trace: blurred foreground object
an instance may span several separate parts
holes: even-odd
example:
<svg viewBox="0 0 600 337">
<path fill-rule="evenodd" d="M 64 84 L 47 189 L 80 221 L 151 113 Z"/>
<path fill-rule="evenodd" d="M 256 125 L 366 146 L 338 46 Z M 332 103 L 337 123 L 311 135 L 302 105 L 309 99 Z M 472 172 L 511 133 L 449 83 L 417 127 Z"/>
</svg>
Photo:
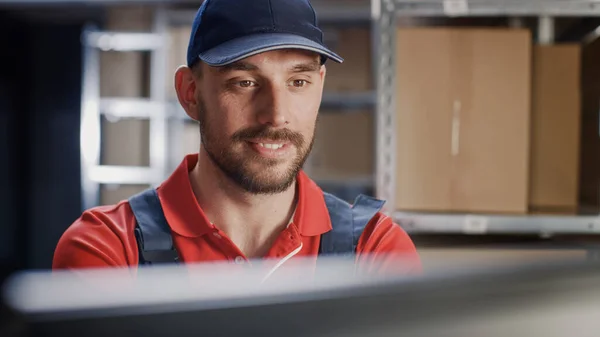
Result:
<svg viewBox="0 0 600 337">
<path fill-rule="evenodd" d="M 27 329 L 27 336 L 59 335 L 64 336 L 241 336 L 464 336 L 516 337 L 523 336 L 597 336 L 600 329 L 600 270 L 599 265 L 567 263 L 559 265 L 516 265 L 483 269 L 448 266 L 426 276 L 386 278 L 356 275 L 351 261 L 336 258 L 323 261 L 325 267 L 317 280 L 305 279 L 305 265 L 299 261 L 283 278 L 270 279 L 264 284 L 260 268 L 230 269 L 224 263 L 180 268 L 170 266 L 142 269 L 134 282 L 126 270 L 100 270 L 50 274 L 30 272 L 14 276 L 4 287 L 4 299 L 17 313 Z"/>
</svg>

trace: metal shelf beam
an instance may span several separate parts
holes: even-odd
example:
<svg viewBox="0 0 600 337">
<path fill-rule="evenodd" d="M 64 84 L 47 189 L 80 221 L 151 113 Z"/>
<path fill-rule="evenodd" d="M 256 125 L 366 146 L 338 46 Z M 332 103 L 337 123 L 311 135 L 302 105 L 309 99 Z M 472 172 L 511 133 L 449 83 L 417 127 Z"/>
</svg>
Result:
<svg viewBox="0 0 600 337">
<path fill-rule="evenodd" d="M 326 1 L 318 1 L 313 0 L 311 2 L 318 16 L 319 25 L 334 24 L 371 23 L 371 13 L 368 1 L 339 5 L 332 4 Z M 194 17 L 197 11 L 197 7 L 193 9 L 172 9 L 168 11 L 168 20 L 171 25 L 191 25 Z"/>
<path fill-rule="evenodd" d="M 151 33 L 110 32 L 90 32 L 86 37 L 86 43 L 91 47 L 97 48 L 103 51 L 153 51 L 164 47 L 165 42 L 164 38 L 161 34 Z"/>
<path fill-rule="evenodd" d="M 349 110 L 357 110 L 372 109 L 375 107 L 376 95 L 374 92 L 357 92 L 355 93 L 324 93 L 322 99 L 321 108 L 326 109 L 336 109 L 344 111 Z"/>
<path fill-rule="evenodd" d="M 88 178 L 98 184 L 139 184 L 141 185 L 150 184 L 163 178 L 158 172 L 149 167 L 125 166 L 119 166 L 99 165 L 90 168 Z"/>
<path fill-rule="evenodd" d="M 600 1 L 596 0 L 397 0 L 387 1 L 383 0 L 383 7 L 387 7 L 389 11 L 393 11 L 396 15 L 403 16 L 478 16 L 482 17 L 487 16 L 594 16 L 600 16 Z"/>
<path fill-rule="evenodd" d="M 589 216 L 533 215 L 512 216 L 506 215 L 480 215 L 458 214 L 432 214 L 395 212 L 393 219 L 409 233 L 432 233 L 477 235 L 492 234 L 529 234 L 542 235 L 565 234 L 587 234 L 600 235 L 600 216 Z"/>
<path fill-rule="evenodd" d="M 374 185 L 374 177 L 370 175 L 365 176 L 347 177 L 333 177 L 318 179 L 320 178 L 313 178 L 318 185 L 336 186 L 354 188 L 372 188 Z"/>
<path fill-rule="evenodd" d="M 156 116 L 163 116 L 166 110 L 166 106 L 160 102 L 157 102 L 150 99 L 138 98 L 100 98 L 100 113 L 107 116 L 109 120 L 113 118 L 119 119 L 124 118 L 149 119 Z"/>
</svg>

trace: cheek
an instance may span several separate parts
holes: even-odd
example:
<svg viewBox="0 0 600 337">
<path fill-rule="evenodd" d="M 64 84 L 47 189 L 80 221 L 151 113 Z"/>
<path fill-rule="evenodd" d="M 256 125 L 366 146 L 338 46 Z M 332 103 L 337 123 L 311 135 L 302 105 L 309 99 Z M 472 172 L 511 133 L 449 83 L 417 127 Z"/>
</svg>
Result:
<svg viewBox="0 0 600 337">
<path fill-rule="evenodd" d="M 298 124 L 299 128 L 301 128 L 306 135 L 311 135 L 314 130 L 317 119 L 319 113 L 319 109 L 321 100 L 320 95 L 317 97 L 312 97 L 309 99 L 304 99 L 296 102 L 296 121 Z"/>
<path fill-rule="evenodd" d="M 232 100 L 222 96 L 218 91 L 208 91 L 203 99 L 204 105 L 204 114 L 209 130 L 205 131 L 216 137 L 221 139 L 226 138 L 239 129 L 241 120 L 238 107 Z"/>
</svg>

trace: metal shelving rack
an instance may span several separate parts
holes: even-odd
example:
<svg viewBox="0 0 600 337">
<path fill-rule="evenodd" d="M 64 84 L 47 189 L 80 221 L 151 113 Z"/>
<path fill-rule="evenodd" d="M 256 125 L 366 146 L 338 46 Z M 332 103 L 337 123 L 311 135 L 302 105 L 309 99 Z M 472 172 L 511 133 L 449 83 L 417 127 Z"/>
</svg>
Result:
<svg viewBox="0 0 600 337">
<path fill-rule="evenodd" d="M 178 103 L 167 99 L 164 85 L 168 70 L 166 61 L 169 42 L 168 27 L 179 25 L 190 25 L 198 8 L 182 9 L 167 8 L 168 3 L 199 6 L 202 1 L 187 0 L 169 1 L 157 1 L 153 32 L 138 33 L 102 31 L 90 26 L 82 35 L 84 73 L 83 78 L 80 148 L 81 153 L 82 191 L 82 208 L 87 209 L 100 205 L 100 185 L 105 184 L 125 185 L 130 184 L 155 186 L 164 181 L 180 161 L 178 136 L 182 134 L 185 123 L 194 121 L 188 118 Z M 151 53 L 151 93 L 150 98 L 126 98 L 100 97 L 100 53 L 104 51 L 134 51 Z M 150 163 L 149 167 L 116 166 L 100 165 L 100 156 L 102 139 L 101 124 L 102 115 L 108 119 L 131 118 L 150 120 Z M 313 0 L 313 5 L 319 14 L 320 21 L 332 24 L 370 23 L 369 7 L 357 2 L 344 7 L 332 6 L 325 1 Z M 348 113 L 375 106 L 375 92 L 365 92 L 357 94 L 325 93 L 321 107 L 332 109 L 342 109 Z M 373 187 L 373 180 L 362 177 L 353 181 L 325 181 L 328 186 L 341 186 L 352 190 Z"/>
<path fill-rule="evenodd" d="M 165 10 L 159 7 L 155 12 L 153 32 L 143 33 L 101 31 L 94 27 L 88 27 L 82 35 L 83 57 L 82 109 L 80 138 L 82 195 L 82 207 L 86 209 L 100 205 L 100 184 L 125 184 L 158 185 L 167 175 L 166 164 L 168 112 L 164 89 L 167 40 Z M 150 166 L 112 166 L 100 164 L 101 140 L 101 116 L 112 118 L 132 118 L 148 120 L 150 125 Z M 106 51 L 124 52 L 131 51 L 151 53 L 151 78 L 149 98 L 117 98 L 100 96 L 100 53 Z"/>
<path fill-rule="evenodd" d="M 374 68 L 377 75 L 376 120 L 377 133 L 376 148 L 376 193 L 379 198 L 387 200 L 386 212 L 392 215 L 396 222 L 410 233 L 471 234 L 529 234 L 546 236 L 556 234 L 600 234 L 600 215 L 586 216 L 545 216 L 529 215 L 517 216 L 454 214 L 435 214 L 400 212 L 388 207 L 395 205 L 395 170 L 396 166 L 395 147 L 396 104 L 395 99 L 395 39 L 397 18 L 402 16 L 421 17 L 509 16 L 520 17 L 526 16 L 539 17 L 547 27 L 548 20 L 554 17 L 577 16 L 600 16 L 600 1 L 596 0 L 408 0 L 372 0 Z"/>
</svg>

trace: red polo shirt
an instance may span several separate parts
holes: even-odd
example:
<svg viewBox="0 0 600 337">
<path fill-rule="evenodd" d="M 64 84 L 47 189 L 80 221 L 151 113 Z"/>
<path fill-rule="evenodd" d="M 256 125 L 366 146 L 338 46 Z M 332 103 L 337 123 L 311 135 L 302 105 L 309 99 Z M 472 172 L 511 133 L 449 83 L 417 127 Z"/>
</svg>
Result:
<svg viewBox="0 0 600 337">
<path fill-rule="evenodd" d="M 114 205 L 97 207 L 86 211 L 65 231 L 56 248 L 53 263 L 53 269 L 71 269 L 95 267 L 119 267 L 136 266 L 138 262 L 138 253 L 134 230 L 136 222 L 127 200 Z M 166 219 L 171 227 L 175 245 L 183 262 L 191 263 L 228 260 L 240 264 L 244 264 L 249 262 L 245 256 L 227 236 L 210 222 L 197 202 L 192 190 L 188 174 L 197 162 L 197 155 L 188 155 L 168 179 L 157 189 Z M 315 262 L 319 249 L 320 235 L 332 229 L 322 190 L 302 172 L 298 175 L 298 203 L 292 222 L 278 237 L 264 258 L 276 261 L 279 269 L 290 259 L 301 257 L 308 259 L 314 257 Z M 357 249 L 357 260 L 360 267 L 374 273 L 399 272 L 417 273 L 421 271 L 421 265 L 413 243 L 405 232 L 388 217 L 379 213 L 368 225 L 361 236 Z M 368 255 L 369 259 L 360 259 Z M 370 263 L 375 258 L 377 263 Z"/>
</svg>

